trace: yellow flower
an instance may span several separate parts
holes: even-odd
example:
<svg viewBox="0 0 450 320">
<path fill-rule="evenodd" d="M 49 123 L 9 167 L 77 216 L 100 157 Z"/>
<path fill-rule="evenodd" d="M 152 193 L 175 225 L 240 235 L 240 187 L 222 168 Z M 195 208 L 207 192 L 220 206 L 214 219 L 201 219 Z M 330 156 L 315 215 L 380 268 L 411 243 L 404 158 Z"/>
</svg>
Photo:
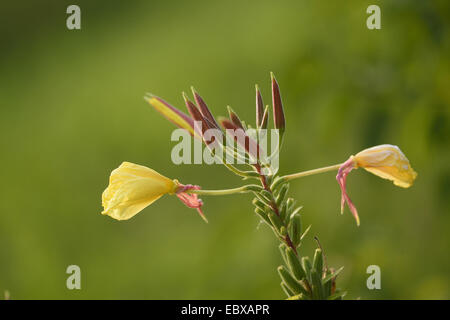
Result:
<svg viewBox="0 0 450 320">
<path fill-rule="evenodd" d="M 397 146 L 385 144 L 363 150 L 354 156 L 354 159 L 356 163 L 356 167 L 361 167 L 370 172 L 382 178 L 390 180 L 397 186 L 407 188 L 411 186 L 417 176 L 417 174 L 412 168 L 407 158 Z"/>
<path fill-rule="evenodd" d="M 110 178 L 109 185 L 102 195 L 102 204 L 104 208 L 102 214 L 107 215 L 118 220 L 125 220 L 129 219 L 148 206 L 165 194 L 171 194 L 175 193 L 178 185 L 177 182 L 166 177 L 149 168 L 128 162 L 123 162 L 120 166 L 111 173 Z"/>
<path fill-rule="evenodd" d="M 110 176 L 109 185 L 102 195 L 103 215 L 107 215 L 118 220 L 128 220 L 165 194 L 175 194 L 184 204 L 190 208 L 195 208 L 203 219 L 208 222 L 201 209 L 203 203 L 193 191 L 201 188 L 195 185 L 184 185 L 175 180 L 170 179 L 147 167 L 127 162 L 123 162 L 117 169 L 113 170 Z"/>
<path fill-rule="evenodd" d="M 385 144 L 363 150 L 354 156 L 350 156 L 350 158 L 340 166 L 338 173 L 336 177 L 341 189 L 341 213 L 343 213 L 345 202 L 347 204 L 356 221 L 358 226 L 360 222 L 357 210 L 347 193 L 346 188 L 346 180 L 347 176 L 352 170 L 360 167 L 382 178 L 390 180 L 397 186 L 407 188 L 411 186 L 418 174 L 412 168 L 409 161 L 398 147 L 391 145 Z"/>
</svg>

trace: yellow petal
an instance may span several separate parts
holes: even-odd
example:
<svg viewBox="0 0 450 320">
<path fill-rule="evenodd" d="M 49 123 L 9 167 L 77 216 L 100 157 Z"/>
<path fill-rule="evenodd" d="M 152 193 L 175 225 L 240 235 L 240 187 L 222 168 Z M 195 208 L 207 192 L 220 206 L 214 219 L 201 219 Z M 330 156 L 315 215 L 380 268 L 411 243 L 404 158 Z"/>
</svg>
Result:
<svg viewBox="0 0 450 320">
<path fill-rule="evenodd" d="M 417 176 L 417 174 L 412 168 L 407 158 L 397 146 L 385 144 L 366 149 L 360 152 L 353 157 L 356 162 L 356 165 L 382 178 L 390 180 L 396 185 L 400 187 L 407 188 L 411 186 Z"/>
<path fill-rule="evenodd" d="M 175 192 L 177 186 L 176 182 L 164 176 L 149 168 L 128 162 L 124 162 L 116 169 L 111 173 L 109 185 L 102 195 L 102 204 L 104 208 L 102 214 L 107 215 L 118 220 L 126 220 L 132 217 L 165 194 Z"/>
</svg>

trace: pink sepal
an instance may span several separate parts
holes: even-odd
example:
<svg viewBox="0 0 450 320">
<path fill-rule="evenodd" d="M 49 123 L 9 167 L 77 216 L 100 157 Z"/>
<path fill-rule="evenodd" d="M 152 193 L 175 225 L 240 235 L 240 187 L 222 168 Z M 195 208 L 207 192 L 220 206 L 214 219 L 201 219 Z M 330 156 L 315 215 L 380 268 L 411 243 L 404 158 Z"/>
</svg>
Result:
<svg viewBox="0 0 450 320">
<path fill-rule="evenodd" d="M 187 206 L 190 208 L 198 209 L 197 210 L 199 214 L 205 222 L 209 222 L 208 221 L 203 212 L 201 208 L 203 204 L 203 200 L 199 199 L 197 194 L 188 193 L 187 191 L 192 190 L 197 190 L 201 189 L 200 186 L 188 184 L 189 185 L 184 185 L 180 184 L 176 192 L 177 197 Z"/>
<path fill-rule="evenodd" d="M 347 176 L 353 169 L 357 168 L 354 160 L 352 155 L 346 162 L 345 161 L 339 169 L 338 173 L 336 177 L 337 180 L 341 189 L 341 214 L 343 213 L 345 204 L 346 202 L 355 219 L 358 226 L 359 226 L 360 222 L 357 210 L 355 206 L 348 195 L 346 189 L 346 180 Z"/>
</svg>

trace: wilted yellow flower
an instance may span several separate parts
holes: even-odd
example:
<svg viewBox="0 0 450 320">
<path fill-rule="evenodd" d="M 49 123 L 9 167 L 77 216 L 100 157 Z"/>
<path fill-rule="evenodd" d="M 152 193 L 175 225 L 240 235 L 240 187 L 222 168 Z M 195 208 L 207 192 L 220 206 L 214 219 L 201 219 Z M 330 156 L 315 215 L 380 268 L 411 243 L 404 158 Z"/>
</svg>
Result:
<svg viewBox="0 0 450 320">
<path fill-rule="evenodd" d="M 391 180 L 396 185 L 400 187 L 406 188 L 410 187 L 417 176 L 417 173 L 412 168 L 407 158 L 397 146 L 385 144 L 363 150 L 354 156 L 353 158 L 356 163 L 356 167 L 361 167 L 370 172 L 382 178 Z"/>
<path fill-rule="evenodd" d="M 165 194 L 176 194 L 179 199 L 188 207 L 197 209 L 202 218 L 207 221 L 201 209 L 203 202 L 199 199 L 197 194 L 192 194 L 188 191 L 195 190 L 199 190 L 200 186 L 190 185 L 184 185 L 175 180 L 170 179 L 147 167 L 127 162 L 123 162 L 118 168 L 112 171 L 110 178 L 109 185 L 102 195 L 102 204 L 104 208 L 102 214 L 107 215 L 118 220 L 127 220 L 135 215 Z"/>
<path fill-rule="evenodd" d="M 165 194 L 175 193 L 177 186 L 176 181 L 170 179 L 149 168 L 139 165 L 127 162 L 123 162 L 118 168 L 112 171 L 110 178 L 109 185 L 102 195 L 102 204 L 104 208 L 102 214 L 107 215 L 118 220 L 126 220 L 132 217 Z"/>
<path fill-rule="evenodd" d="M 341 188 L 342 195 L 341 200 L 341 212 L 342 214 L 346 202 L 358 225 L 360 224 L 358 213 L 356 208 L 349 197 L 346 190 L 346 179 L 348 174 L 351 171 L 360 167 L 378 176 L 392 181 L 396 185 L 405 188 L 411 187 L 418 174 L 412 168 L 409 161 L 397 146 L 385 144 L 366 149 L 351 157 L 341 165 L 336 178 Z"/>
</svg>

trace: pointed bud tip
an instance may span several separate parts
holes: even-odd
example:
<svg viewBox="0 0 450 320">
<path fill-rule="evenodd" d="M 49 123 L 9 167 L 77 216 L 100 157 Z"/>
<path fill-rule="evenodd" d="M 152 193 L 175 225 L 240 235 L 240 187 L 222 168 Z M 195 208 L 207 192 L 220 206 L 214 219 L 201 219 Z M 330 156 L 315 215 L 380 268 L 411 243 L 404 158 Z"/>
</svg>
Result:
<svg viewBox="0 0 450 320">
<path fill-rule="evenodd" d="M 151 93 L 148 93 L 148 92 L 144 95 L 143 99 L 144 97 L 144 100 L 150 103 L 150 100 L 154 98 L 157 98 L 157 96 Z"/>
<path fill-rule="evenodd" d="M 271 80 L 274 81 L 275 80 L 276 82 L 276 80 L 275 76 L 273 72 L 270 72 Z"/>
<path fill-rule="evenodd" d="M 228 122 L 230 121 L 229 118 L 221 116 L 218 117 L 218 122 L 221 124 L 225 123 L 223 122 Z"/>
</svg>

